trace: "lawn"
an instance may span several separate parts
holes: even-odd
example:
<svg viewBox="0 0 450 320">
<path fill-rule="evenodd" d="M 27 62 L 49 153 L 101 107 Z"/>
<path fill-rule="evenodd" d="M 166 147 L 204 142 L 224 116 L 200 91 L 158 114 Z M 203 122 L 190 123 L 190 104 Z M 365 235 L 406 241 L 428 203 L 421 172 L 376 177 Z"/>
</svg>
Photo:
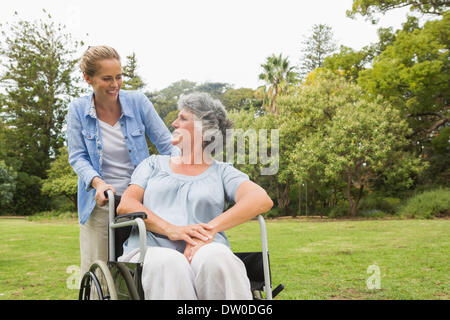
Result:
<svg viewBox="0 0 450 320">
<path fill-rule="evenodd" d="M 450 220 L 420 220 L 312 221 L 285 219 L 267 221 L 271 266 L 274 286 L 283 283 L 286 288 L 276 299 L 449 299 L 450 278 L 449 274 L 450 238 Z M 67 281 L 73 277 L 69 270 L 79 264 L 79 226 L 74 220 L 42 222 L 33 222 L 22 219 L 0 219 L 0 299 L 76 299 L 78 292 L 67 288 Z M 259 250 L 259 227 L 255 220 L 227 232 L 234 251 L 248 251 Z M 379 269 L 379 289 L 369 289 L 365 281 L 376 274 L 368 273 L 369 265 Z"/>
</svg>

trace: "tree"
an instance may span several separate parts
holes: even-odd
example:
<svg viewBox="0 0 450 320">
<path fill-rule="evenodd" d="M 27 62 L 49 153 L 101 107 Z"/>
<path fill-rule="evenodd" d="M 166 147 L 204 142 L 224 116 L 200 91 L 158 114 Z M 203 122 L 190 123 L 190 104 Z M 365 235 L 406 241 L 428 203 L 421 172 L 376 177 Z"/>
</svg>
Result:
<svg viewBox="0 0 450 320">
<path fill-rule="evenodd" d="M 361 71 L 366 69 L 367 64 L 373 59 L 371 47 L 365 47 L 358 51 L 356 51 L 351 48 L 345 46 L 341 46 L 339 52 L 325 58 L 323 65 L 324 68 L 334 71 L 344 76 L 348 80 L 352 81 L 356 81 Z"/>
<path fill-rule="evenodd" d="M 297 73 L 294 71 L 295 67 L 290 65 L 290 63 L 287 57 L 285 59 L 280 53 L 277 57 L 274 53 L 272 56 L 267 57 L 266 61 L 267 62 L 261 65 L 263 72 L 259 76 L 259 80 L 264 80 L 266 88 L 267 96 L 269 102 L 269 106 L 268 111 L 272 113 L 278 113 L 276 102 L 278 95 L 286 91 L 289 85 L 297 82 Z"/>
<path fill-rule="evenodd" d="M 347 16 L 354 18 L 357 13 L 370 19 L 372 19 L 372 23 L 376 23 L 375 15 L 380 13 L 383 14 L 390 10 L 409 6 L 411 11 L 419 12 L 425 14 L 441 15 L 450 8 L 450 1 L 446 0 L 353 0 L 352 9 L 347 11 Z"/>
<path fill-rule="evenodd" d="M 122 67 L 122 72 L 124 79 L 122 88 L 125 90 L 139 90 L 145 87 L 145 84 L 141 78 L 136 72 L 137 68 L 137 63 L 136 54 L 133 52 L 132 54 L 126 57 L 127 59 L 126 65 Z"/>
<path fill-rule="evenodd" d="M 163 119 L 172 111 L 177 110 L 177 103 L 182 94 L 187 94 L 195 91 L 197 84 L 194 82 L 186 80 L 181 80 L 171 84 L 170 86 L 159 91 L 150 92 L 146 93 L 147 96 L 154 105 L 156 110 L 161 118 Z"/>
<path fill-rule="evenodd" d="M 47 179 L 43 181 L 42 188 L 42 192 L 52 197 L 60 196 L 64 196 L 73 203 L 74 208 L 77 208 L 77 192 L 78 178 L 70 165 L 68 161 L 68 154 L 67 147 L 63 147 L 60 151 L 58 156 L 52 163 L 47 173 L 48 177 Z"/>
<path fill-rule="evenodd" d="M 240 151 L 236 148 L 238 152 L 234 152 L 234 157 L 232 160 L 230 154 L 226 153 L 226 157 L 225 161 L 234 163 L 237 168 L 248 174 L 251 179 L 266 189 L 269 195 L 272 199 L 276 199 L 277 206 L 283 210 L 286 210 L 289 203 L 289 192 L 287 196 L 282 192 L 285 188 L 279 186 L 278 179 L 279 171 L 275 169 L 279 167 L 279 160 L 282 159 L 283 154 L 277 155 L 272 148 L 275 144 L 281 153 L 284 149 L 275 142 L 272 142 L 271 129 L 278 130 L 278 116 L 272 113 L 259 114 L 259 109 L 255 108 L 247 109 L 231 110 L 228 115 L 234 124 L 234 138 L 232 145 L 234 149 L 235 143 L 245 141 L 245 149 Z M 262 147 L 262 141 L 259 134 L 262 130 L 267 130 L 267 139 L 264 139 L 266 147 L 266 159 L 262 159 L 261 154 L 258 162 L 257 147 Z M 269 172 L 269 174 L 262 174 L 264 169 L 269 169 L 275 166 L 274 172 Z M 244 154 L 244 161 L 239 160 Z M 230 141 L 226 140 L 228 149 Z M 279 141 L 284 141 L 280 136 Z"/>
<path fill-rule="evenodd" d="M 450 115 L 450 92 L 449 88 L 450 78 L 450 13 L 446 13 L 441 20 L 428 21 L 422 28 L 408 28 L 398 31 L 394 41 L 374 60 L 372 68 L 363 71 L 359 74 L 358 83 L 372 96 L 381 95 L 391 102 L 391 104 L 400 110 L 403 117 L 407 119 L 413 131 L 408 137 L 418 143 L 419 150 L 428 145 L 433 133 L 437 132 L 443 128 L 449 123 Z"/>
<path fill-rule="evenodd" d="M 300 62 L 300 73 L 303 78 L 310 72 L 317 68 L 322 67 L 326 57 L 332 54 L 336 49 L 336 44 L 333 38 L 332 28 L 325 24 L 314 24 L 311 30 L 311 34 L 303 40 L 301 49 L 302 55 Z"/>
<path fill-rule="evenodd" d="M 349 205 L 349 212 L 351 216 L 356 216 L 359 202 L 367 188 L 374 182 L 381 180 L 387 185 L 399 185 L 403 188 L 408 188 L 413 182 L 411 176 L 420 172 L 423 167 L 422 160 L 404 151 L 408 143 L 406 136 L 410 131 L 407 122 L 400 117 L 400 112 L 381 99 L 366 98 L 358 86 L 348 83 L 342 78 L 333 77 L 329 72 L 318 76 L 316 80 L 307 88 L 301 89 L 291 111 L 312 115 L 304 120 L 304 125 L 309 125 L 313 128 L 307 136 L 297 143 L 295 152 L 291 158 L 291 167 L 295 176 L 298 181 L 304 181 L 314 176 L 320 184 L 330 184 L 337 183 L 345 185 L 344 193 Z"/>
<path fill-rule="evenodd" d="M 323 64 L 324 68 L 334 71 L 341 75 L 345 76 L 347 80 L 356 81 L 362 71 L 370 67 L 375 57 L 379 56 L 389 46 L 396 40 L 396 33 L 401 31 L 394 32 L 392 27 L 387 28 L 379 28 L 377 31 L 379 40 L 375 43 L 373 43 L 364 47 L 360 50 L 355 50 L 345 46 L 341 46 L 339 52 L 326 57 Z M 409 32 L 419 27 L 417 18 L 410 16 L 403 25 L 403 30 Z"/>
<path fill-rule="evenodd" d="M 161 90 L 152 92 L 147 92 L 146 95 L 154 105 L 156 110 L 163 120 L 170 113 L 177 110 L 177 104 L 179 99 L 182 95 L 191 93 L 197 91 L 207 92 L 217 99 L 221 100 L 225 92 L 231 88 L 230 84 L 215 82 L 207 82 L 200 84 L 186 80 L 180 80 Z"/>
<path fill-rule="evenodd" d="M 260 107 L 262 102 L 256 98 L 253 89 L 247 88 L 239 88 L 237 89 L 229 88 L 221 97 L 222 102 L 227 110 L 237 110 L 244 109 L 248 110 L 252 107 Z"/>
<path fill-rule="evenodd" d="M 308 170 L 300 170 L 295 157 L 301 157 L 304 151 L 301 146 L 308 137 L 318 132 L 322 132 L 335 115 L 339 107 L 344 104 L 355 104 L 361 92 L 349 84 L 341 77 L 319 68 L 309 74 L 302 86 L 293 88 L 289 93 L 279 98 L 279 106 L 281 111 L 280 120 L 280 138 L 282 149 L 280 146 L 280 167 L 281 179 L 289 179 L 291 185 L 298 184 L 300 192 L 303 188 L 307 195 L 314 195 L 314 197 L 305 197 L 306 201 L 314 206 L 316 200 L 322 203 L 323 207 L 335 205 L 340 198 L 340 191 L 342 187 L 342 181 L 329 179 L 324 176 L 324 164 L 321 160 L 309 162 Z"/>
<path fill-rule="evenodd" d="M 16 186 L 15 180 L 16 174 L 12 168 L 6 166 L 5 162 L 2 160 L 0 160 L 0 214 L 5 212 L 7 212 L 3 210 L 12 202 Z"/>
<path fill-rule="evenodd" d="M 222 95 L 229 89 L 232 87 L 228 84 L 226 83 L 216 82 L 207 82 L 200 84 L 196 85 L 195 90 L 195 91 L 206 92 L 208 93 L 213 97 L 217 99 L 221 99 Z"/>
<path fill-rule="evenodd" d="M 0 51 L 2 71 L 0 77 L 1 83 L 6 92 L 2 99 L 2 121 L 7 129 L 5 133 L 5 141 L 7 141 L 7 149 L 5 157 L 8 165 L 13 165 L 18 174 L 18 178 L 21 182 L 20 187 L 16 188 L 14 203 L 15 211 L 41 210 L 46 201 L 40 198 L 40 179 L 45 178 L 52 159 L 58 152 L 64 141 L 63 127 L 69 101 L 80 94 L 81 90 L 77 85 L 78 79 L 73 74 L 78 60 L 72 57 L 81 43 L 74 41 L 70 35 L 64 32 L 65 27 L 59 24 L 55 24 L 49 15 L 44 19 L 30 22 L 22 20 L 2 25 L 2 39 L 0 43 Z M 34 194 L 37 198 L 31 201 L 30 194 Z M 30 203 L 38 206 L 33 208 Z"/>
</svg>

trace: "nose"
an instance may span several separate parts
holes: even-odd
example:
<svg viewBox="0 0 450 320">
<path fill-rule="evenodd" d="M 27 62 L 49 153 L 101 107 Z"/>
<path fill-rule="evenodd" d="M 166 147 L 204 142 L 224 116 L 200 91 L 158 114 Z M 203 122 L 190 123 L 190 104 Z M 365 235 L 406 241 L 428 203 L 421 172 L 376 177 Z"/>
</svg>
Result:
<svg viewBox="0 0 450 320">
<path fill-rule="evenodd" d="M 176 119 L 176 120 L 172 122 L 171 126 L 176 129 L 178 126 L 178 119 Z"/>
</svg>

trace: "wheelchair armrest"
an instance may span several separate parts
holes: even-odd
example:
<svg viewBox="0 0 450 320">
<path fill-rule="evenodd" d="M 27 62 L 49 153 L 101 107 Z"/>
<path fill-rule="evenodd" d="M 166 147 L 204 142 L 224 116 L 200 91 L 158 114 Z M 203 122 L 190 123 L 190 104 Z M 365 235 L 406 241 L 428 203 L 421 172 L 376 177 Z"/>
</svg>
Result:
<svg viewBox="0 0 450 320">
<path fill-rule="evenodd" d="M 148 218 L 147 217 L 146 213 L 142 212 L 136 212 L 128 214 L 120 215 L 119 215 L 114 218 L 114 223 L 117 223 L 126 221 L 133 220 L 137 218 L 140 218 L 144 220 Z"/>
</svg>

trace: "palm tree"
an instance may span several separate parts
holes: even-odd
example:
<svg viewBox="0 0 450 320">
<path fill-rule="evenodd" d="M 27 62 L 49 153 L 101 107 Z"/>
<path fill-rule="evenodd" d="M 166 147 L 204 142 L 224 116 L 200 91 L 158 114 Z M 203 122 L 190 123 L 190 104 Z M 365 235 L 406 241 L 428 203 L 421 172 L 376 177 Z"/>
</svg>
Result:
<svg viewBox="0 0 450 320">
<path fill-rule="evenodd" d="M 274 53 L 272 56 L 267 57 L 266 63 L 261 65 L 264 71 L 259 75 L 259 79 L 266 81 L 267 91 L 267 96 L 270 102 L 269 112 L 277 114 L 276 101 L 278 95 L 286 90 L 289 84 L 296 83 L 298 74 L 294 72 L 295 66 L 290 66 L 290 62 L 289 62 L 287 57 L 283 58 L 281 53 L 277 57 Z"/>
</svg>

